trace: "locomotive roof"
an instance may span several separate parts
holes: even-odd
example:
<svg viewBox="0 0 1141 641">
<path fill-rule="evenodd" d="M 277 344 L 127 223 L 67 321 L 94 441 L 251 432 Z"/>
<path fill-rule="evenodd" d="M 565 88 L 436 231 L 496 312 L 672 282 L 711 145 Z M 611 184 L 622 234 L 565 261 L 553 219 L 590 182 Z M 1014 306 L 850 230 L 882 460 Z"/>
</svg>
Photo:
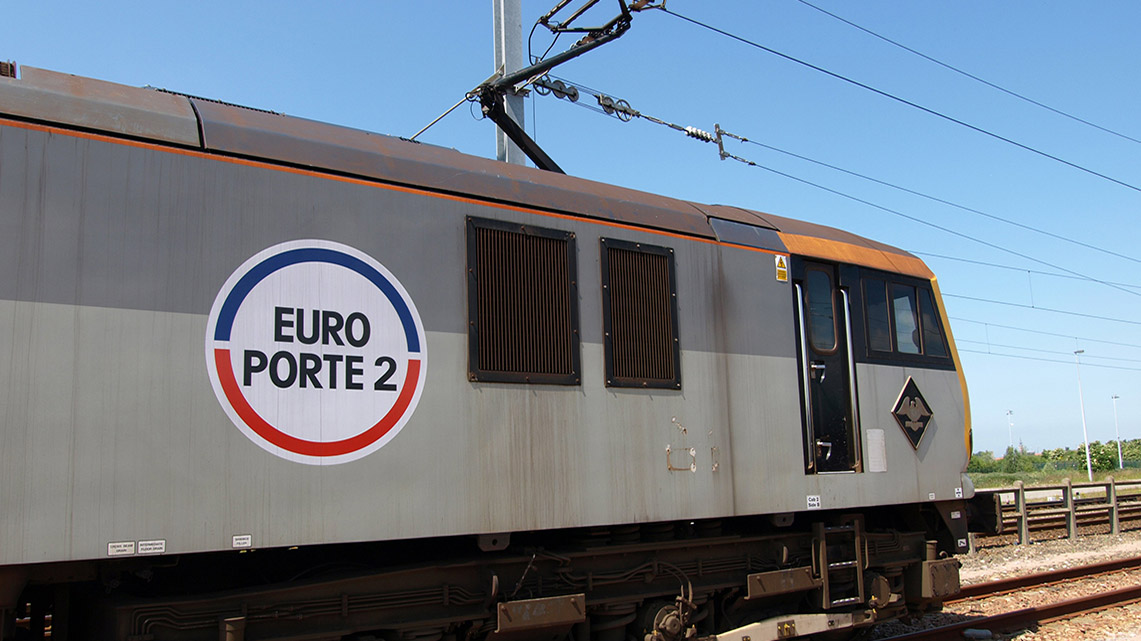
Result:
<svg viewBox="0 0 1141 641">
<path fill-rule="evenodd" d="M 161 90 L 133 87 L 23 66 L 19 79 L 0 78 L 0 112 L 15 116 L 211 152 L 356 177 L 659 230 L 717 241 L 712 219 L 721 219 L 774 231 L 789 253 L 877 268 L 931 279 L 932 275 L 923 262 L 908 252 L 837 229 L 731 206 L 701 204 L 464 154 L 450 149 L 389 136 Z"/>
</svg>

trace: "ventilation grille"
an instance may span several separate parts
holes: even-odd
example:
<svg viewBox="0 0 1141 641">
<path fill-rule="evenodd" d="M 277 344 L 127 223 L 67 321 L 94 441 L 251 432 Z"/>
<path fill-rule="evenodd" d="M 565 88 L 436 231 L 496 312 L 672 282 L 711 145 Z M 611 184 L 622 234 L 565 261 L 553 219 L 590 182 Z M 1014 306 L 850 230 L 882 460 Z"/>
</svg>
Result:
<svg viewBox="0 0 1141 641">
<path fill-rule="evenodd" d="M 670 249 L 607 239 L 602 239 L 603 263 L 607 380 L 608 386 L 629 387 L 680 388 L 680 351 L 677 336 L 677 311 L 673 253 Z"/>
<path fill-rule="evenodd" d="M 479 219 L 469 219 L 468 243 L 469 249 L 470 375 L 471 380 L 565 384 L 578 384 L 580 380 L 576 292 L 573 279 L 575 268 L 573 234 Z"/>
</svg>

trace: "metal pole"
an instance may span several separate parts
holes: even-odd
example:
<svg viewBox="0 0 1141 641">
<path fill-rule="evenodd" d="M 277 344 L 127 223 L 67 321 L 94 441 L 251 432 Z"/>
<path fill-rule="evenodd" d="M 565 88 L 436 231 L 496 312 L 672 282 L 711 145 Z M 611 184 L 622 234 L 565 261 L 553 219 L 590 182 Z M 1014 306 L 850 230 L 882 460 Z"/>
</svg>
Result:
<svg viewBox="0 0 1141 641">
<path fill-rule="evenodd" d="M 1012 428 L 1013 424 L 1012 421 L 1012 417 L 1013 411 L 1008 409 L 1006 413 L 1008 418 L 1008 433 L 1010 441 L 1010 448 L 1013 449 L 1013 443 Z"/>
<path fill-rule="evenodd" d="M 1123 469 L 1123 460 L 1121 443 L 1116 405 L 1119 396 L 1115 394 L 1111 396 L 1113 403 L 1115 427 L 1115 432 L 1119 457 L 1119 469 Z"/>
<path fill-rule="evenodd" d="M 521 0 L 493 0 L 494 69 L 503 69 L 503 75 L 507 76 L 523 68 Z M 496 151 L 498 160 L 521 165 L 526 163 L 526 156 L 520 148 L 508 138 L 504 132 L 497 127 L 496 132 Z M 508 93 L 505 97 L 505 110 L 509 117 L 522 128 L 525 124 L 524 113 L 524 97 Z"/>
<path fill-rule="evenodd" d="M 1092 465 L 1088 437 L 1084 407 L 1084 399 L 1080 376 L 1080 354 L 1085 352 L 1080 349 L 1074 351 L 1077 367 L 1077 374 L 1083 433 L 1083 438 L 1085 446 L 1088 480 L 1092 483 Z"/>
</svg>

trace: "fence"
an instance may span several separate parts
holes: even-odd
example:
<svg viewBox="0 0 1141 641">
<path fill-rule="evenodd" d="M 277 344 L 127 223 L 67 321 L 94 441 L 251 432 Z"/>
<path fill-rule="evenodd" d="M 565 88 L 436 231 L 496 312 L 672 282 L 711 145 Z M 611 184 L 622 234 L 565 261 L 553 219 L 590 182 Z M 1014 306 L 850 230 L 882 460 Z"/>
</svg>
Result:
<svg viewBox="0 0 1141 641">
<path fill-rule="evenodd" d="M 1079 535 L 1079 527 L 1109 524 L 1110 534 L 1120 534 L 1122 522 L 1141 519 L 1141 480 L 1117 482 L 1110 476 L 1105 482 L 1073 484 L 1067 477 L 1060 485 L 1025 487 L 1021 481 L 1016 481 L 1013 487 L 979 490 L 975 493 L 998 495 L 1001 501 L 1002 533 L 1017 531 L 1019 545 L 1031 542 L 1030 532 L 1065 529 L 1068 538 L 1073 539 Z"/>
</svg>

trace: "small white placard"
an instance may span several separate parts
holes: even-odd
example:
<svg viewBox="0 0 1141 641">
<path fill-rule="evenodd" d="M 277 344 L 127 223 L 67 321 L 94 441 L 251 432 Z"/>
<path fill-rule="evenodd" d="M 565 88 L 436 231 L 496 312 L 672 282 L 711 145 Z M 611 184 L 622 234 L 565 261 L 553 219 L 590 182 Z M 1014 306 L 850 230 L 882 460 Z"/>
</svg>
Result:
<svg viewBox="0 0 1141 641">
<path fill-rule="evenodd" d="M 807 495 L 807 509 L 811 510 L 818 509 L 822 509 L 822 503 L 820 495 Z"/>
<path fill-rule="evenodd" d="M 139 540 L 137 550 L 139 554 L 164 554 L 166 551 L 166 540 L 162 539 L 157 540 Z"/>
<path fill-rule="evenodd" d="M 109 557 L 135 555 L 136 545 L 134 541 L 122 541 L 120 542 L 109 542 L 107 545 L 107 554 Z"/>
<path fill-rule="evenodd" d="M 959 511 L 953 511 L 949 514 L 953 520 L 956 520 L 961 519 L 961 512 Z"/>
<path fill-rule="evenodd" d="M 788 282 L 788 256 L 777 255 L 775 258 L 775 262 L 776 280 L 780 282 Z"/>
<path fill-rule="evenodd" d="M 959 499 L 963 498 L 963 491 L 962 487 L 957 487 L 954 492 L 955 498 Z"/>
<path fill-rule="evenodd" d="M 928 494 L 928 500 L 933 501 L 936 499 L 936 495 L 933 491 Z"/>
<path fill-rule="evenodd" d="M 867 464 L 866 468 L 868 472 L 887 472 L 886 448 L 885 433 L 883 429 L 869 429 L 866 431 L 867 453 Z"/>
<path fill-rule="evenodd" d="M 242 535 L 234 535 L 232 538 L 232 548 L 250 548 L 252 545 L 252 534 L 244 534 Z"/>
<path fill-rule="evenodd" d="M 957 542 L 959 548 L 967 548 L 968 546 L 968 540 L 966 539 L 958 539 Z"/>
</svg>

